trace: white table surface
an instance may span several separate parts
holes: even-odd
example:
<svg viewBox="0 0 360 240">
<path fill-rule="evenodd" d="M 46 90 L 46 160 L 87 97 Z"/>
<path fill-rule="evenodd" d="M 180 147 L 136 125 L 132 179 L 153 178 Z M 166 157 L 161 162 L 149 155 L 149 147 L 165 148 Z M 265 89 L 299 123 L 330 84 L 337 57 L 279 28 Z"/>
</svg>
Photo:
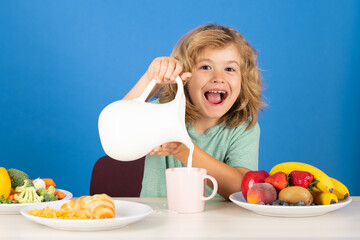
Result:
<svg viewBox="0 0 360 240">
<path fill-rule="evenodd" d="M 167 211 L 166 198 L 113 198 L 122 200 L 133 201 L 147 204 L 154 209 L 153 213 L 140 221 L 119 229 L 94 232 L 82 232 L 55 230 L 33 222 L 20 215 L 0 215 L 0 240 L 14 239 L 19 240 L 40 240 L 44 239 L 49 240 L 60 239 L 64 240 L 81 239 L 159 239 L 253 239 L 354 239 L 360 239 L 360 197 L 352 197 L 352 202 L 343 208 L 318 217 L 290 218 L 262 216 L 254 213 L 225 200 L 215 199 L 206 202 L 205 212 L 194 214 L 179 214 Z"/>
</svg>

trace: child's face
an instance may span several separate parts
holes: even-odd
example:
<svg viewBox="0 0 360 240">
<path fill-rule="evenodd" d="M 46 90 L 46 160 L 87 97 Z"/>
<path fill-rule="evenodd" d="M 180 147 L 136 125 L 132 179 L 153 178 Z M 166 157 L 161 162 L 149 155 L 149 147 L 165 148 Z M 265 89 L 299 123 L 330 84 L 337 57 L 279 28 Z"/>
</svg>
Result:
<svg viewBox="0 0 360 240">
<path fill-rule="evenodd" d="M 200 112 L 202 120 L 208 120 L 216 122 L 230 109 L 240 94 L 241 82 L 241 76 L 240 65 L 241 57 L 236 47 L 231 44 L 226 47 L 217 49 L 211 48 L 205 48 L 201 53 L 196 61 L 196 63 L 192 77 L 188 84 L 189 93 L 192 103 L 196 105 Z"/>
</svg>

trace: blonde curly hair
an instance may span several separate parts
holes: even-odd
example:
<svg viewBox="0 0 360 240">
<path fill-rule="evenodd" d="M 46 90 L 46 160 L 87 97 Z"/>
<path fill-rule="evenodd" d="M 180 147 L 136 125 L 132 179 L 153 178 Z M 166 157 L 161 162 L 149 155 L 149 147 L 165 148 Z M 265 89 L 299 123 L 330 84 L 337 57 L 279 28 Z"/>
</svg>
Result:
<svg viewBox="0 0 360 240">
<path fill-rule="evenodd" d="M 193 72 L 196 61 L 201 52 L 206 48 L 223 48 L 230 44 L 234 44 L 238 50 L 241 57 L 241 73 L 242 81 L 240 93 L 237 99 L 229 111 L 220 118 L 220 122 L 230 129 L 238 126 L 245 122 L 248 123 L 247 129 L 251 128 L 256 124 L 258 117 L 258 110 L 262 110 L 265 105 L 262 101 L 261 97 L 262 89 L 262 79 L 257 64 L 257 54 L 255 49 L 245 40 L 243 36 L 233 29 L 228 27 L 212 24 L 208 24 L 194 29 L 185 35 L 176 45 L 171 55 L 182 63 L 184 68 L 182 72 Z M 186 115 L 185 120 L 188 125 L 199 118 L 200 114 L 197 108 L 191 101 L 186 83 L 192 79 L 184 81 L 184 90 L 186 98 Z M 177 84 L 168 84 L 163 86 L 158 94 L 159 102 L 164 103 L 173 100 L 177 91 Z"/>
</svg>

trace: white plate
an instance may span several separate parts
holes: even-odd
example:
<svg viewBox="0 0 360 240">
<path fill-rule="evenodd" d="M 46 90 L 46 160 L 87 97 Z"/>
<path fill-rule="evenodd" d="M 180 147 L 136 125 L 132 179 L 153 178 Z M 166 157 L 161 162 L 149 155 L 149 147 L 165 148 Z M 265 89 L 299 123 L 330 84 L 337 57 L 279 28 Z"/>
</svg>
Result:
<svg viewBox="0 0 360 240">
<path fill-rule="evenodd" d="M 54 202 L 48 202 L 48 204 L 43 204 L 35 206 L 30 206 L 22 209 L 21 214 L 27 218 L 33 221 L 47 226 L 56 229 L 64 230 L 87 231 L 109 230 L 123 227 L 129 224 L 140 220 L 148 215 L 153 211 L 151 207 L 147 205 L 139 203 L 127 201 L 118 200 L 114 200 L 116 211 L 115 209 L 116 214 L 114 218 L 102 219 L 88 219 L 84 220 L 62 219 L 55 219 L 32 216 L 27 212 L 35 208 L 41 209 L 48 206 L 54 209 L 59 210 L 61 206 L 64 202 L 60 203 Z"/>
<path fill-rule="evenodd" d="M 41 203 L 26 203 L 20 204 L 22 203 L 14 204 L 0 204 L 0 215 L 5 214 L 20 214 L 20 210 L 24 207 L 31 206 L 37 204 L 44 204 L 47 202 L 43 202 Z M 73 196 L 73 194 L 72 193 L 61 189 L 57 189 L 57 190 L 65 193 L 65 197 L 61 200 L 55 201 L 53 202 L 59 202 L 64 203 L 64 201 L 70 200 Z"/>
<path fill-rule="evenodd" d="M 236 204 L 244 208 L 254 212 L 258 214 L 270 216 L 287 217 L 302 217 L 319 216 L 338 209 L 343 207 L 347 205 L 352 201 L 351 196 L 344 200 L 340 200 L 338 203 L 334 204 L 326 205 L 304 206 L 277 206 L 267 205 L 251 204 L 246 201 L 241 191 L 236 193 L 234 193 L 230 196 L 230 200 Z"/>
</svg>

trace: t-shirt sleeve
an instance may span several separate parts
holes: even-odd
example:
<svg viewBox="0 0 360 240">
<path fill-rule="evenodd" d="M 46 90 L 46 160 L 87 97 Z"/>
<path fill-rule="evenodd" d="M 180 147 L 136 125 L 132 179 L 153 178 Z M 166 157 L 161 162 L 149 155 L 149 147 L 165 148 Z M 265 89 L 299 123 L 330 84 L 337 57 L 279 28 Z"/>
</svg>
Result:
<svg viewBox="0 0 360 240">
<path fill-rule="evenodd" d="M 260 128 L 257 122 L 254 127 L 246 131 L 246 126 L 241 126 L 236 129 L 230 140 L 230 144 L 225 159 L 225 163 L 233 167 L 241 167 L 246 168 L 253 171 L 258 170 L 259 145 L 260 135 Z"/>
<path fill-rule="evenodd" d="M 154 98 L 150 99 L 149 103 L 160 104 L 160 102 L 159 98 Z"/>
</svg>

